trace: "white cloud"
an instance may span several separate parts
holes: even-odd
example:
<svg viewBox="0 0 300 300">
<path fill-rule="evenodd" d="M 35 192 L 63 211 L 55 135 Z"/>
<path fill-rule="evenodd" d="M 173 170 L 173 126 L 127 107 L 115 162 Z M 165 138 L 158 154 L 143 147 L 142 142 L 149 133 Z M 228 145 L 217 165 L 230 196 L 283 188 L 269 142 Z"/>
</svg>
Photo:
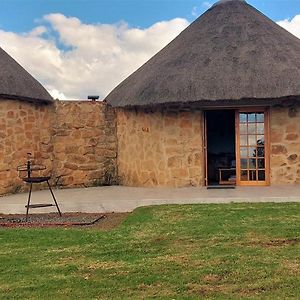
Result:
<svg viewBox="0 0 300 300">
<path fill-rule="evenodd" d="M 188 25 L 188 20 L 178 18 L 168 21 L 159 22 L 145 29 L 131 28 L 124 22 L 112 25 L 104 24 L 84 24 L 79 19 L 65 16 L 61 14 L 50 14 L 43 17 L 44 26 L 39 26 L 27 33 L 19 34 L 0 30 L 1 47 L 6 51 L 46 87 L 54 98 L 67 99 L 85 99 L 88 94 L 99 94 L 101 99 L 118 84 L 174 38 Z"/>
<path fill-rule="evenodd" d="M 202 3 L 202 6 L 207 9 L 210 9 L 208 8 L 212 7 L 213 4 L 210 2 L 206 1 Z"/>
<path fill-rule="evenodd" d="M 55 89 L 51 89 L 53 90 L 49 90 L 49 92 L 54 99 L 65 100 L 69 99 L 64 95 L 64 94 L 59 91 Z"/>
<path fill-rule="evenodd" d="M 277 22 L 277 24 L 278 24 L 284 28 L 289 31 L 297 37 L 300 38 L 300 15 L 296 15 L 295 17 L 291 19 L 287 19 Z"/>
<path fill-rule="evenodd" d="M 196 6 L 195 5 L 192 9 L 191 14 L 192 16 L 196 17 L 200 14 L 198 14 L 198 10 Z"/>
</svg>

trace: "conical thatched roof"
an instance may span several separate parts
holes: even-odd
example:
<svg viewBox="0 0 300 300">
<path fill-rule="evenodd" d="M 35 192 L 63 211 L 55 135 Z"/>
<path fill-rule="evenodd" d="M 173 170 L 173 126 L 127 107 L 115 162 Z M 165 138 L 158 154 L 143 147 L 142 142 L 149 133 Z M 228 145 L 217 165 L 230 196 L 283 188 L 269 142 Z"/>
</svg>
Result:
<svg viewBox="0 0 300 300">
<path fill-rule="evenodd" d="M 134 73 L 125 80 L 108 95 L 106 100 L 114 106 L 148 105 L 164 103 L 204 101 L 202 102 L 249 99 L 267 99 L 284 98 L 290 96 L 300 96 L 300 40 L 282 28 L 242 0 L 222 0 L 217 3 L 193 23 L 168 45 Z"/>
<path fill-rule="evenodd" d="M 52 101 L 53 99 L 43 86 L 35 79 L 20 65 L 0 47 L 0 98 L 5 99 L 16 99 L 34 101 Z"/>
</svg>

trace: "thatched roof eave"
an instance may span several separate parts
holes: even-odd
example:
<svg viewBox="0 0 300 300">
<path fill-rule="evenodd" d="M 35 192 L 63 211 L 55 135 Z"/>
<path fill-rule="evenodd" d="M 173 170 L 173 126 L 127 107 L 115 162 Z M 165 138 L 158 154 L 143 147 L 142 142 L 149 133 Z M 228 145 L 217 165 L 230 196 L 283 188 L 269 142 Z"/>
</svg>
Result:
<svg viewBox="0 0 300 300">
<path fill-rule="evenodd" d="M 52 99 L 37 99 L 29 97 L 23 96 L 14 95 L 0 94 L 0 101 L 3 100 L 15 100 L 24 101 L 36 104 L 39 103 L 49 104 L 54 102 L 54 100 Z"/>
<path fill-rule="evenodd" d="M 211 100 L 198 100 L 186 102 L 179 102 L 177 101 L 161 103 L 150 103 L 146 105 L 135 105 L 117 106 L 116 109 L 139 109 L 160 108 L 173 109 L 173 108 L 186 110 L 201 109 L 201 110 L 215 108 L 213 109 L 224 108 L 231 108 L 254 107 L 263 107 L 282 106 L 287 107 L 296 105 L 300 103 L 300 95 L 296 96 L 289 96 L 277 98 L 263 98 L 265 99 L 257 98 L 244 98 L 232 100 L 233 99 Z"/>
</svg>

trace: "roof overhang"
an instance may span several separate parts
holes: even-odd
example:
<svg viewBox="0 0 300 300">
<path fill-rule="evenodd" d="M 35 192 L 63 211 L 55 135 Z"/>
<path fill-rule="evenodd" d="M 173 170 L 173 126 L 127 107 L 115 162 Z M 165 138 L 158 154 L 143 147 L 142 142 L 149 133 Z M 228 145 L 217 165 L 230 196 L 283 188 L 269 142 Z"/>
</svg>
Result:
<svg viewBox="0 0 300 300">
<path fill-rule="evenodd" d="M 54 100 L 44 99 L 37 99 L 26 97 L 18 96 L 14 95 L 0 94 L 0 99 L 5 100 L 16 100 L 29 102 L 37 104 L 41 104 L 41 103 L 45 104 L 46 103 L 50 103 L 54 102 Z"/>
<path fill-rule="evenodd" d="M 296 105 L 300 103 L 300 95 L 298 96 L 290 96 L 278 98 L 266 99 L 246 99 L 230 100 L 232 99 L 224 100 L 217 100 L 213 101 L 209 100 L 194 101 L 188 102 L 173 102 L 144 105 L 133 105 L 127 106 L 117 107 L 115 108 L 131 109 L 135 109 L 142 108 L 140 109 L 163 108 L 169 109 L 167 108 L 182 110 L 213 109 L 228 108 L 251 107 L 267 107 L 277 106 L 288 107 Z"/>
</svg>

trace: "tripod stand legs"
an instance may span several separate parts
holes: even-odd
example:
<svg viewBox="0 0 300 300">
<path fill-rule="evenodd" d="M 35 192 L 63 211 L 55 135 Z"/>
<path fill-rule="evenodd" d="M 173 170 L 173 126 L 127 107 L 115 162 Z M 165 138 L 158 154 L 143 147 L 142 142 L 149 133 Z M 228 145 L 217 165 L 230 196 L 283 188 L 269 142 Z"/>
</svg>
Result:
<svg viewBox="0 0 300 300">
<path fill-rule="evenodd" d="M 30 183 L 30 188 L 29 192 L 27 205 L 26 210 L 26 222 L 28 221 L 28 217 L 30 202 L 32 190 L 32 183 Z"/>
<path fill-rule="evenodd" d="M 42 181 L 40 180 L 35 183 L 39 183 L 44 182 L 46 181 L 50 192 L 54 201 L 55 204 L 33 204 L 31 205 L 30 203 L 32 191 L 32 186 L 34 182 L 30 181 L 26 181 L 29 183 L 30 183 L 30 187 L 29 192 L 27 204 L 25 207 L 26 207 L 26 222 L 28 221 L 29 209 L 30 208 L 41 208 L 53 206 L 56 206 L 59 216 L 62 217 L 62 214 L 59 207 L 56 199 L 50 185 L 48 180 L 47 179 L 43 179 Z"/>
<path fill-rule="evenodd" d="M 60 217 L 62 216 L 62 215 L 57 202 L 53 192 L 50 185 L 48 180 L 47 179 L 47 183 L 52 196 L 54 201 Z"/>
</svg>

